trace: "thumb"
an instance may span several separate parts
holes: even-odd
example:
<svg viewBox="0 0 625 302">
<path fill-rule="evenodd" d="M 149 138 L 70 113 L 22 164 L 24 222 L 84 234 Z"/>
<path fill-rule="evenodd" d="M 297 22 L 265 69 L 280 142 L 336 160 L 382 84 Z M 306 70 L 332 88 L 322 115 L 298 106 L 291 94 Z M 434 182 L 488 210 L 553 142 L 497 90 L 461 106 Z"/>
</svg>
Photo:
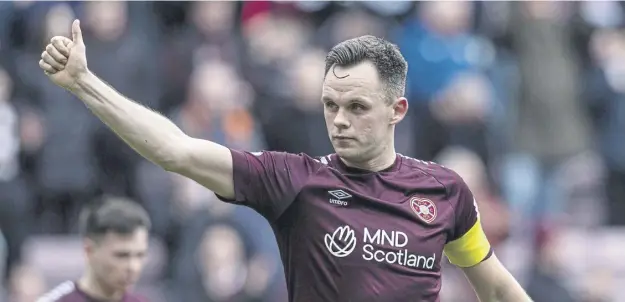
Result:
<svg viewBox="0 0 625 302">
<path fill-rule="evenodd" d="M 80 26 L 80 21 L 77 19 L 73 21 L 72 26 L 72 36 L 74 45 L 81 45 L 85 44 L 83 42 L 82 32 Z"/>
</svg>

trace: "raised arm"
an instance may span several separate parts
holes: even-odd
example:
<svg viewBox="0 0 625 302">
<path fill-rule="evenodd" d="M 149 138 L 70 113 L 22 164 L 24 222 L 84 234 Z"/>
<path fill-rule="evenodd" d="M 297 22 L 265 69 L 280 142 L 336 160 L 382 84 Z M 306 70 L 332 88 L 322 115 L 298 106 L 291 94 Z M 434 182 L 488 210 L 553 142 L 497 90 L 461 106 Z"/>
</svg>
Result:
<svg viewBox="0 0 625 302">
<path fill-rule="evenodd" d="M 54 37 L 44 51 L 39 64 L 49 78 L 56 84 L 66 89 L 81 99 L 92 112 L 97 116 L 121 138 L 142 156 L 165 169 L 191 178 L 216 193 L 227 198 L 234 198 L 232 155 L 229 149 L 213 142 L 191 138 L 184 133 L 173 123 L 158 113 L 126 98 L 88 70 L 85 49 L 79 22 L 77 19 L 72 25 L 72 39 L 61 37 Z"/>
<path fill-rule="evenodd" d="M 461 268 L 474 289 L 481 302 L 531 302 L 530 298 L 515 279 L 497 258 L 483 230 L 477 202 L 467 185 L 457 173 L 453 172 L 451 176 L 451 181 L 448 187 L 451 202 L 454 206 L 455 218 L 455 226 L 452 231 L 453 236 L 445 246 L 444 251 L 450 262 Z"/>
<path fill-rule="evenodd" d="M 521 286 L 497 258 L 494 254 L 491 257 L 476 265 L 471 267 L 462 268 L 465 275 L 471 284 L 481 302 L 533 302 Z"/>
</svg>

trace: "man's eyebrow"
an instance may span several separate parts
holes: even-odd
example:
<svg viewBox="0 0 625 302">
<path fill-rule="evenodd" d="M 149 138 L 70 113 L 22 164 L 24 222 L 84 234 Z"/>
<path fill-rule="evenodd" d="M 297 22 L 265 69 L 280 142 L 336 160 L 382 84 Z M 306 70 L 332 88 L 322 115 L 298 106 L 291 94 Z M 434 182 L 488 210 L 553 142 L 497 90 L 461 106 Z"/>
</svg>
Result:
<svg viewBox="0 0 625 302">
<path fill-rule="evenodd" d="M 351 98 L 351 100 L 357 102 L 370 104 L 371 102 L 371 101 L 368 97 L 362 96 L 355 96 Z"/>
<path fill-rule="evenodd" d="M 321 102 L 330 102 L 334 100 L 328 96 L 323 95 L 321 100 L 323 101 Z"/>
</svg>

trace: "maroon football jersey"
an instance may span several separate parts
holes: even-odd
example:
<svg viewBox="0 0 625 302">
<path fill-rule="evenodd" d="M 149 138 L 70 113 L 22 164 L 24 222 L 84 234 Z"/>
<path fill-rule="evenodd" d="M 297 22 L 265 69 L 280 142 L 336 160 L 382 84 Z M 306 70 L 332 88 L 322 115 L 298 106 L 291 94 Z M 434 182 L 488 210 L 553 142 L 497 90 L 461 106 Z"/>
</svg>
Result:
<svg viewBox="0 0 625 302">
<path fill-rule="evenodd" d="M 78 287 L 77 283 L 71 281 L 67 281 L 62 283 L 38 299 L 36 302 L 103 302 L 91 297 L 81 290 Z M 118 302 L 148 302 L 148 300 L 144 298 L 137 295 L 128 293 L 124 295 L 124 297 Z"/>
<path fill-rule="evenodd" d="M 484 248 L 485 237 L 481 236 L 477 209 L 470 191 L 457 174 L 439 165 L 398 155 L 394 164 L 384 171 L 374 172 L 347 167 L 335 154 L 316 159 L 308 156 L 277 152 L 261 152 L 251 153 L 232 150 L 235 197 L 231 202 L 253 208 L 266 218 L 273 227 L 284 265 L 290 301 L 302 302 L 383 301 L 438 301 L 441 284 L 441 261 L 444 249 L 452 261 L 446 246 L 464 236 L 481 240 L 479 244 L 457 243 L 453 252 L 460 264 L 475 265 L 490 255 L 490 247 Z M 479 250 L 462 250 L 466 246 L 479 246 Z"/>
</svg>

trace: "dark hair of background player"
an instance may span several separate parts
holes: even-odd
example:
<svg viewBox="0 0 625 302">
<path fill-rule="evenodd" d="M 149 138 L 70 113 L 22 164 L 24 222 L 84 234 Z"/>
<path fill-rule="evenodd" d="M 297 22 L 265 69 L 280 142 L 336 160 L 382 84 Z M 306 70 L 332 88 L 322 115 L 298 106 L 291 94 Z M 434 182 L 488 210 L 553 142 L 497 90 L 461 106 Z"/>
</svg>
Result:
<svg viewBox="0 0 625 302">
<path fill-rule="evenodd" d="M 80 234 L 85 237 L 96 240 L 101 238 L 110 232 L 125 235 L 131 234 L 139 228 L 143 228 L 149 231 L 151 227 L 151 222 L 148 214 L 140 205 L 135 202 L 121 198 L 106 198 L 100 201 L 87 206 L 81 211 L 79 222 Z"/>
<path fill-rule="evenodd" d="M 368 35 L 347 40 L 338 44 L 332 48 L 326 57 L 325 62 L 325 71 L 324 75 L 327 75 L 330 69 L 334 66 L 349 67 L 368 60 L 374 64 L 379 74 L 380 78 L 385 85 L 385 90 L 388 96 L 387 101 L 390 103 L 395 99 L 404 95 L 408 65 L 398 47 L 394 44 L 374 36 Z M 348 75 L 334 75 L 340 78 L 350 76 Z"/>
</svg>

